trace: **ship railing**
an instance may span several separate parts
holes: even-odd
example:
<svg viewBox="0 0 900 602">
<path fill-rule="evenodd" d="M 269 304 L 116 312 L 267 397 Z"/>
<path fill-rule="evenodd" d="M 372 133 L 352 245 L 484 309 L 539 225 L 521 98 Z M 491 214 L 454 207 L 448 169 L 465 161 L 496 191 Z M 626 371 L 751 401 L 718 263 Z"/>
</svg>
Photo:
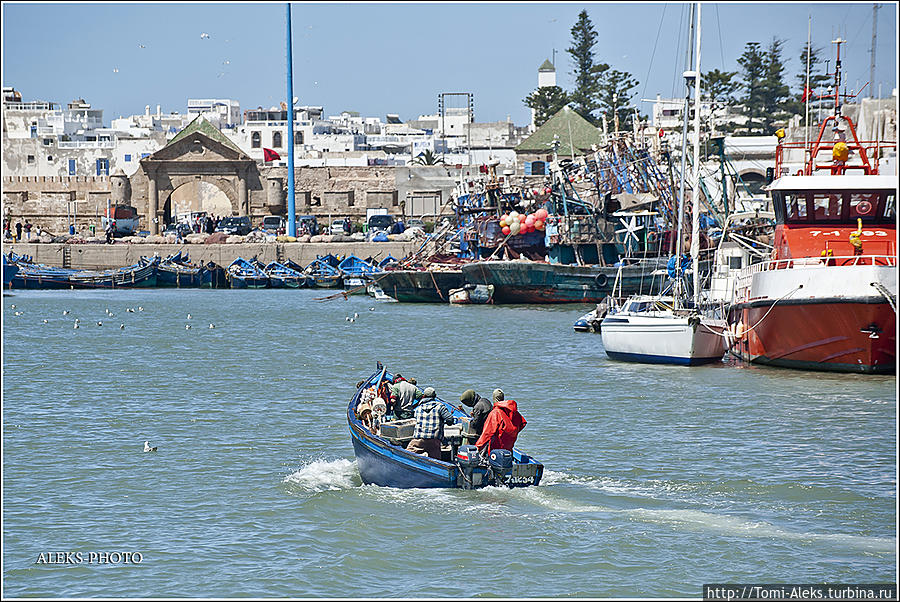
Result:
<svg viewBox="0 0 900 602">
<path fill-rule="evenodd" d="M 736 294 L 740 296 L 749 289 L 754 275 L 763 272 L 776 270 L 820 268 L 824 266 L 833 267 L 858 266 L 885 266 L 896 267 L 898 258 L 894 255 L 848 255 L 846 256 L 809 257 L 769 260 L 753 264 L 742 269 L 736 277 L 735 286 Z"/>
</svg>

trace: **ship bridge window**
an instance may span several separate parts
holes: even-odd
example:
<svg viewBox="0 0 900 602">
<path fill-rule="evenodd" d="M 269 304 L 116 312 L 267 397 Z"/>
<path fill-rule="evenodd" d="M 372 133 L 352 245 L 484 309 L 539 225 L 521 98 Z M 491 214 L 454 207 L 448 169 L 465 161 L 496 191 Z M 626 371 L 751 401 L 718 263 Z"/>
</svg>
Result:
<svg viewBox="0 0 900 602">
<path fill-rule="evenodd" d="M 839 193 L 815 193 L 813 197 L 814 217 L 815 221 L 838 221 L 841 219 L 842 207 L 842 195 Z"/>
<path fill-rule="evenodd" d="M 802 193 L 786 193 L 784 197 L 786 213 L 785 212 L 786 221 L 791 222 L 805 222 L 807 218 L 807 210 L 806 195 Z"/>
<path fill-rule="evenodd" d="M 885 203 L 882 212 L 882 218 L 892 224 L 895 220 L 895 194 L 892 192 L 886 195 Z"/>
</svg>

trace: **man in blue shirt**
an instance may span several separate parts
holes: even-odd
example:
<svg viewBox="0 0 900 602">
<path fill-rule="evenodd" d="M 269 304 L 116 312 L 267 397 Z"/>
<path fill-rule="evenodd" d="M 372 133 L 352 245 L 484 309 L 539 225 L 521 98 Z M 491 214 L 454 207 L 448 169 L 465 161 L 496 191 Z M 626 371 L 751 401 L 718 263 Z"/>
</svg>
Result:
<svg viewBox="0 0 900 602">
<path fill-rule="evenodd" d="M 415 409 L 416 426 L 413 437 L 406 449 L 418 454 L 426 453 L 430 458 L 441 459 L 441 440 L 443 436 L 443 425 L 452 425 L 457 421 L 446 406 L 441 402 L 437 400 L 435 390 L 431 387 L 427 387 L 423 392 L 422 397 Z"/>
</svg>

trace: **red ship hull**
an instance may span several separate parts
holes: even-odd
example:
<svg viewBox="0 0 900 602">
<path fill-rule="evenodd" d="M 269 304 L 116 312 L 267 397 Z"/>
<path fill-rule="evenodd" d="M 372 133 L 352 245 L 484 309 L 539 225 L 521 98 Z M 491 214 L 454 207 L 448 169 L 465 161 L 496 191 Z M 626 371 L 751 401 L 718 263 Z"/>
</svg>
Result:
<svg viewBox="0 0 900 602">
<path fill-rule="evenodd" d="M 874 374 L 896 372 L 895 312 L 887 302 L 868 302 L 856 300 L 820 299 L 813 301 L 782 301 L 773 307 L 772 301 L 734 304 L 729 313 L 729 325 L 741 324 L 744 330 L 757 325 L 738 339 L 730 352 L 753 363 L 799 369 Z"/>
</svg>

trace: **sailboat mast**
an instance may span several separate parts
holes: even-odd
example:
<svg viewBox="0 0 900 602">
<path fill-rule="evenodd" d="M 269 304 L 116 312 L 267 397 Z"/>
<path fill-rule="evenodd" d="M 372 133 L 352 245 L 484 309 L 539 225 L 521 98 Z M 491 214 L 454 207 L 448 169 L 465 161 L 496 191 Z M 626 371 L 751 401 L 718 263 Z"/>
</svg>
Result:
<svg viewBox="0 0 900 602">
<path fill-rule="evenodd" d="M 688 122 L 690 91 L 689 82 L 686 78 L 686 90 L 683 111 L 682 146 L 680 171 L 681 177 L 680 185 L 676 235 L 676 248 L 675 252 L 676 262 L 676 278 L 674 284 L 674 299 L 675 309 L 679 309 L 679 301 L 681 289 L 681 262 L 683 242 L 682 238 L 684 213 L 684 202 L 686 183 L 686 157 Z M 694 4 L 690 8 L 689 19 L 690 23 L 689 28 L 690 34 L 686 50 L 685 75 L 686 77 L 690 68 L 694 28 L 693 30 Z"/>
<path fill-rule="evenodd" d="M 692 226 L 691 253 L 693 269 L 693 288 L 695 307 L 699 307 L 700 292 L 699 281 L 699 223 L 700 211 L 699 207 L 700 195 L 700 86 L 701 9 L 701 5 L 697 2 L 696 45 L 694 91 L 694 125 L 693 158 L 693 175 L 691 204 L 692 208 Z"/>
</svg>

